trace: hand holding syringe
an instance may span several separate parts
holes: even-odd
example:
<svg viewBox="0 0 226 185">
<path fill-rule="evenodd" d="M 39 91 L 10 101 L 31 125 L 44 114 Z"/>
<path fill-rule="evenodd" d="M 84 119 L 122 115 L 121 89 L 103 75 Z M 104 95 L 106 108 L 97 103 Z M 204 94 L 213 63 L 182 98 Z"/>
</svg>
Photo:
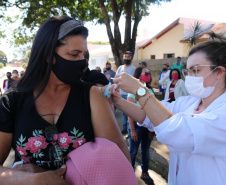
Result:
<svg viewBox="0 0 226 185">
<path fill-rule="evenodd" d="M 107 98 L 111 98 L 110 97 L 112 93 L 118 86 L 118 84 L 114 84 L 114 86 L 112 90 L 111 89 L 109 93 L 109 90 L 112 84 L 111 83 L 110 81 L 109 83 L 105 88 L 104 86 L 105 90 L 104 89 L 104 94 Z M 112 78 L 110 79 L 115 79 L 113 78 Z"/>
<path fill-rule="evenodd" d="M 117 87 L 118 89 L 118 84 L 115 84 L 113 90 L 111 91 L 114 91 Z M 112 80 L 116 78 L 111 78 Z"/>
</svg>

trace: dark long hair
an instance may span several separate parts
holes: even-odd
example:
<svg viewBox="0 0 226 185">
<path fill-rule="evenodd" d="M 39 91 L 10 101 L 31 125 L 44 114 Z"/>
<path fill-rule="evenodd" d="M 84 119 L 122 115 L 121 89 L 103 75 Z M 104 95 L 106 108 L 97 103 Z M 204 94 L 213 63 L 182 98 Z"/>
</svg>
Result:
<svg viewBox="0 0 226 185">
<path fill-rule="evenodd" d="M 146 68 L 144 67 L 137 67 L 134 72 L 134 77 L 138 79 L 140 78 L 143 68 Z"/>
<path fill-rule="evenodd" d="M 144 67 L 140 67 L 142 66 L 138 67 L 135 69 L 134 76 L 135 78 L 140 79 L 140 78 L 143 68 L 146 68 Z M 146 87 L 150 89 L 154 92 L 153 88 L 151 86 L 152 78 L 151 73 L 149 70 L 150 78 L 150 82 L 146 83 Z"/>
<path fill-rule="evenodd" d="M 181 79 L 181 75 L 179 70 L 175 68 L 173 69 L 171 69 L 169 77 L 171 81 L 172 79 L 172 73 L 173 71 L 177 71 L 178 75 L 178 79 Z"/>
<path fill-rule="evenodd" d="M 88 34 L 88 30 L 84 27 L 80 27 L 73 30 L 66 35 L 62 39 L 58 40 L 59 29 L 62 24 L 70 20 L 74 20 L 70 17 L 66 16 L 54 16 L 47 19 L 40 27 L 34 39 L 28 64 L 27 69 L 22 78 L 18 80 L 13 89 L 20 92 L 30 92 L 36 90 L 35 98 L 37 99 L 42 93 L 46 87 L 48 83 L 52 68 L 52 64 L 54 53 L 56 48 L 66 44 L 66 39 L 70 36 L 77 35 L 81 35 L 87 38 Z"/>
</svg>

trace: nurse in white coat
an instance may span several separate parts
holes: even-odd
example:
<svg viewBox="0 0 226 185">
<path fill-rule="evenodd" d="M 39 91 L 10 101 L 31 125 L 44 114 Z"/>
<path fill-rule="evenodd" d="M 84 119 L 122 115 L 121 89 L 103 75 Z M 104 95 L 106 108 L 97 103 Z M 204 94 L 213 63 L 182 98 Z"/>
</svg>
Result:
<svg viewBox="0 0 226 185">
<path fill-rule="evenodd" d="M 157 135 L 157 139 L 168 146 L 170 150 L 170 160 L 168 185 L 226 185 L 226 94 L 225 89 L 226 45 L 226 40 L 210 32 L 212 39 L 208 41 L 200 43 L 193 47 L 189 53 L 187 64 L 187 68 L 182 72 L 185 76 L 185 85 L 187 90 L 191 96 L 183 96 L 177 99 L 175 102 L 169 103 L 165 101 L 159 102 L 152 94 L 145 90 L 144 86 L 136 79 L 126 74 L 127 73 L 117 75 L 114 82 L 118 84 L 120 88 L 127 92 L 135 94 L 141 106 L 129 103 L 121 99 L 117 91 L 113 91 L 113 95 L 112 99 L 114 104 L 126 114 L 150 130 L 154 129 Z"/>
</svg>

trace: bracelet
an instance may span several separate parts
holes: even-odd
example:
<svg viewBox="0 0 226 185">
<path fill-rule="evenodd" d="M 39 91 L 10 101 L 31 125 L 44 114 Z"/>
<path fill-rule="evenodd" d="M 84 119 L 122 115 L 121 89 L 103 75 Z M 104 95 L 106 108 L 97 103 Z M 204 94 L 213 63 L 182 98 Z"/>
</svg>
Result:
<svg viewBox="0 0 226 185">
<path fill-rule="evenodd" d="M 141 109 L 143 109 L 146 104 L 151 97 L 151 93 L 145 100 L 143 106 L 141 106 Z"/>
</svg>

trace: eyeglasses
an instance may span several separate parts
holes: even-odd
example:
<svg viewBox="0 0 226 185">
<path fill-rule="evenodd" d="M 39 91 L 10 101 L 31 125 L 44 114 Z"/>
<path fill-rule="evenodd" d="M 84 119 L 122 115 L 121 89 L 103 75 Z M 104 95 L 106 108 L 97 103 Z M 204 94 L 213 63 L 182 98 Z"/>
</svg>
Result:
<svg viewBox="0 0 226 185">
<path fill-rule="evenodd" d="M 182 69 L 182 73 L 184 77 L 188 76 L 192 76 L 196 77 L 199 71 L 200 71 L 198 67 L 213 67 L 217 65 L 195 65 L 193 66 L 189 69 Z"/>
<path fill-rule="evenodd" d="M 61 148 L 58 143 L 58 136 L 59 134 L 56 127 L 54 125 L 50 125 L 52 126 L 45 127 L 45 135 L 47 139 L 51 142 L 52 142 L 53 146 L 52 145 L 49 149 L 49 157 L 51 161 L 53 161 L 57 160 L 63 163 L 61 164 L 64 164 L 63 156 L 63 152 Z"/>
</svg>

